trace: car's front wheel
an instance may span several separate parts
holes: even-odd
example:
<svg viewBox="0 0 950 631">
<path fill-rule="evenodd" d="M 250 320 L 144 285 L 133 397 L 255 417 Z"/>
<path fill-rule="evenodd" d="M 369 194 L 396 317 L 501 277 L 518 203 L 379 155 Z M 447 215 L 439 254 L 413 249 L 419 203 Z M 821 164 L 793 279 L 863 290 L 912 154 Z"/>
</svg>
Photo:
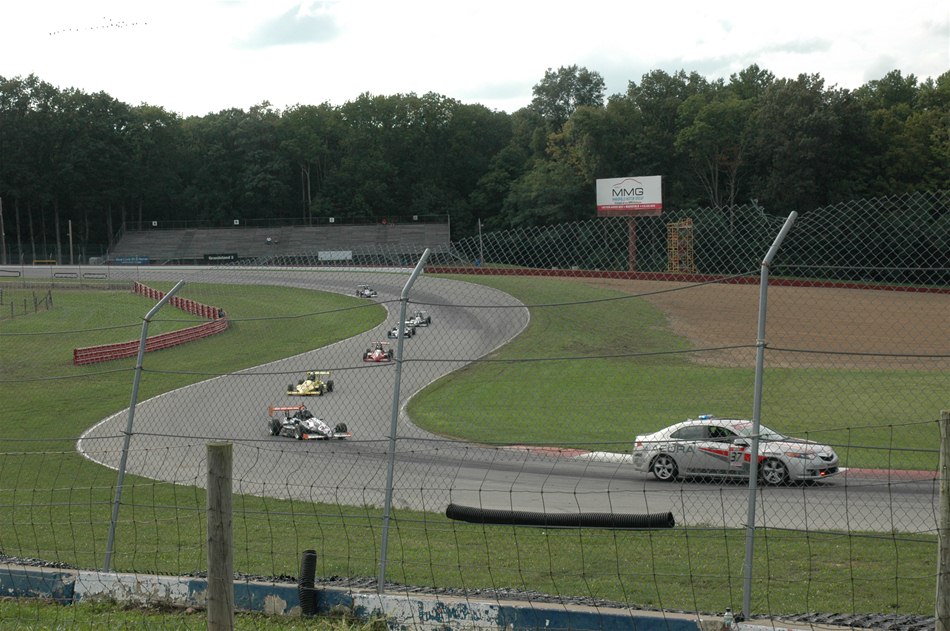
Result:
<svg viewBox="0 0 950 631">
<path fill-rule="evenodd" d="M 334 383 L 331 379 L 330 381 L 326 382 L 326 391 L 329 392 L 333 392 Z"/>
<path fill-rule="evenodd" d="M 789 478 L 787 467 L 779 460 L 774 458 L 770 458 L 763 461 L 760 466 L 760 478 L 762 482 L 768 485 L 774 486 L 783 484 L 787 482 Z"/>
<path fill-rule="evenodd" d="M 650 469 L 654 476 L 661 481 L 672 481 L 678 476 L 678 468 L 674 459 L 670 456 L 666 454 L 661 454 L 656 456 L 651 464 Z"/>
</svg>

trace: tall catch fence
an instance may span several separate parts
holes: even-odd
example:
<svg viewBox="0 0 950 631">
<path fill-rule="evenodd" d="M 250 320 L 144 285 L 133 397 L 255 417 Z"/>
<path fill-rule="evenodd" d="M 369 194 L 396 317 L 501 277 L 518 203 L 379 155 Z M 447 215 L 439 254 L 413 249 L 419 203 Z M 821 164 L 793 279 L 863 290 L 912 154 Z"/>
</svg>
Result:
<svg viewBox="0 0 950 631">
<path fill-rule="evenodd" d="M 818 208 L 797 218 L 768 216 L 759 209 L 672 211 L 655 218 L 607 218 L 559 226 L 491 233 L 453 244 L 451 256 L 418 251 L 409 267 L 272 264 L 184 268 L 74 268 L 76 288 L 65 287 L 58 269 L 55 310 L 0 322 L 0 391 L 4 404 L 0 458 L 0 561 L 142 575 L 202 576 L 208 569 L 204 524 L 207 444 L 223 441 L 233 444 L 234 569 L 240 578 L 292 583 L 305 550 L 315 550 L 316 584 L 397 594 L 438 593 L 471 602 L 519 600 L 524 603 L 708 615 L 731 609 L 756 618 L 922 629 L 934 624 L 940 494 L 939 417 L 950 405 L 950 265 L 947 260 L 948 192 Z M 89 366 L 71 365 L 72 349 L 134 338 L 156 301 L 111 287 L 128 278 L 165 292 L 184 280 L 175 297 L 224 309 L 231 326 L 220 334 L 165 350 Z M 674 442 L 647 436 L 677 422 L 709 415 L 757 431 L 696 442 Z M 332 428 L 345 423 L 347 436 L 298 441 L 291 409 L 302 405 Z M 192 326 L 169 309 L 153 315 L 150 334 Z M 5 268 L 2 274 L 42 287 L 48 269 Z M 310 371 L 334 384 L 318 394 L 298 391 Z M 418 327 L 397 326 L 399 318 L 423 311 Z M 22 603 L 13 613 L 26 625 L 34 611 Z M 788 480 L 812 469 L 826 472 L 820 479 Z M 647 454 L 639 470 L 633 457 L 638 442 Z M 776 441 L 768 429 L 806 442 Z M 749 470 L 782 474 L 749 480 Z M 360 284 L 377 293 L 367 299 L 356 294 Z M 122 493 L 116 493 L 119 464 L 124 464 Z M 661 452 L 674 468 L 653 466 Z M 129 401 L 134 375 L 140 394 Z"/>
</svg>

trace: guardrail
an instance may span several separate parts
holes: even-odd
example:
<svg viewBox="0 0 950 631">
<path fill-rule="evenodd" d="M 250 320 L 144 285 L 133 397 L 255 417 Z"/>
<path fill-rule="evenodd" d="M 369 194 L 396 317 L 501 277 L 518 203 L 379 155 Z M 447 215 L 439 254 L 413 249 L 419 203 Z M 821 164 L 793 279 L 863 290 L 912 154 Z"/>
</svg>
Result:
<svg viewBox="0 0 950 631">
<path fill-rule="evenodd" d="M 210 319 L 207 323 L 146 338 L 145 352 L 149 352 L 187 343 L 222 332 L 230 326 L 225 312 L 219 308 L 203 304 L 196 301 L 175 296 L 168 303 L 183 311 Z M 139 340 L 73 349 L 73 364 L 78 365 L 97 363 L 135 356 L 138 352 Z M 132 286 L 133 293 L 160 301 L 166 293 L 136 282 Z"/>
</svg>

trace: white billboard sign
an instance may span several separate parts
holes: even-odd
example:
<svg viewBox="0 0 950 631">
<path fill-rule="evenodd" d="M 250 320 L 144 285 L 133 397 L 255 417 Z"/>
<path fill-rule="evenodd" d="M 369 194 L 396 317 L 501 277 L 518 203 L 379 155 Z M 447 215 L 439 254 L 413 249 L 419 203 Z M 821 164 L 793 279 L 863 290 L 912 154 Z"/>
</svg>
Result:
<svg viewBox="0 0 950 631">
<path fill-rule="evenodd" d="M 662 211 L 662 176 L 639 176 L 596 180 L 596 203 L 598 216 L 643 216 L 660 215 Z"/>
</svg>

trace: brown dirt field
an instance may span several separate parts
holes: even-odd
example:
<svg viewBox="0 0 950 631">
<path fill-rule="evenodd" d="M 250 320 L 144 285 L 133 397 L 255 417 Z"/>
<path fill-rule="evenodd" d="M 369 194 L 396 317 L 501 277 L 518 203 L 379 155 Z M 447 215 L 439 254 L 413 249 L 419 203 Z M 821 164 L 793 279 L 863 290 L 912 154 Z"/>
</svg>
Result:
<svg viewBox="0 0 950 631">
<path fill-rule="evenodd" d="M 879 290 L 774 286 L 768 289 L 766 324 L 767 361 L 773 366 L 933 370 L 950 370 L 950 294 L 924 293 Z M 641 296 L 664 312 L 673 331 L 691 340 L 696 348 L 717 349 L 696 354 L 694 360 L 702 364 L 725 366 L 754 366 L 758 322 L 759 286 L 723 284 L 691 285 L 686 283 L 613 279 L 579 279 L 585 283 Z M 744 348 L 722 349 L 737 344 Z M 783 349 L 812 352 L 787 352 Z"/>
</svg>

